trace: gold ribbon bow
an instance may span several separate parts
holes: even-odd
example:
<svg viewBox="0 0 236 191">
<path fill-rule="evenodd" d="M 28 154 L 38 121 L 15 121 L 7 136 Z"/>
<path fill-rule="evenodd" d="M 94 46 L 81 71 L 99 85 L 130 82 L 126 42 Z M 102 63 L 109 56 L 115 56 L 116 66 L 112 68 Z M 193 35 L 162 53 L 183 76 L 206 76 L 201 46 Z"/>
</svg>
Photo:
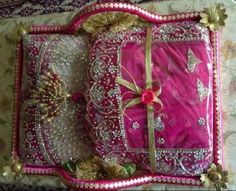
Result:
<svg viewBox="0 0 236 191">
<path fill-rule="evenodd" d="M 150 25 L 147 29 L 147 34 L 145 48 L 145 61 L 146 83 L 146 88 L 147 89 L 143 90 L 139 87 L 137 85 L 133 79 L 134 82 L 132 83 L 126 80 L 119 77 L 116 78 L 116 83 L 117 83 L 124 86 L 132 91 L 139 96 L 139 97 L 131 99 L 125 101 L 123 107 L 124 109 L 141 103 L 145 103 L 147 106 L 147 114 L 148 128 L 149 150 L 149 156 L 150 160 L 151 172 L 154 173 L 156 172 L 156 153 L 155 144 L 154 123 L 154 107 L 153 103 L 157 103 L 161 106 L 159 111 L 163 109 L 163 105 L 161 101 L 158 97 L 161 93 L 161 88 L 159 88 L 156 92 L 152 91 L 152 84 L 151 63 L 151 55 L 152 33 L 152 28 Z M 145 95 L 147 98 L 146 103 L 145 101 Z"/>
</svg>

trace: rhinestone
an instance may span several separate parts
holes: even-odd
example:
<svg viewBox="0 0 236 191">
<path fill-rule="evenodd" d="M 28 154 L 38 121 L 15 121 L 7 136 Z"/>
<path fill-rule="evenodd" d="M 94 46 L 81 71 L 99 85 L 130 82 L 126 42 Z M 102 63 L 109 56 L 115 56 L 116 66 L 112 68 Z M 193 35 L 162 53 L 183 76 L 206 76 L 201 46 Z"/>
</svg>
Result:
<svg viewBox="0 0 236 191">
<path fill-rule="evenodd" d="M 133 130 L 134 129 L 138 129 L 140 126 L 141 125 L 137 122 L 134 122 L 132 125 Z"/>
<path fill-rule="evenodd" d="M 204 118 L 199 118 L 198 120 L 198 124 L 199 126 L 203 126 L 206 125 L 206 119 Z"/>
</svg>

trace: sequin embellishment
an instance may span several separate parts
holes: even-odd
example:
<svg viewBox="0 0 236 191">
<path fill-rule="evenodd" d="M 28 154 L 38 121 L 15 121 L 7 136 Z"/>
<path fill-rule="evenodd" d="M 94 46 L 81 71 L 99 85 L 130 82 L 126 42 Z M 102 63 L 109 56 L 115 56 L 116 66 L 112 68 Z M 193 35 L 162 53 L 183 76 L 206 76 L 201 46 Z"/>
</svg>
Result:
<svg viewBox="0 0 236 191">
<path fill-rule="evenodd" d="M 94 101 L 98 103 L 100 102 L 104 99 L 105 93 L 104 87 L 100 85 L 94 85 L 91 89 L 91 96 Z"/>
<path fill-rule="evenodd" d="M 133 130 L 134 129 L 138 129 L 140 126 L 141 125 L 137 122 L 134 122 L 132 125 Z"/>
<path fill-rule="evenodd" d="M 198 119 L 198 125 L 200 126 L 204 126 L 206 123 L 206 119 L 201 117 Z"/>
<path fill-rule="evenodd" d="M 199 98 L 201 102 L 207 97 L 209 91 L 208 88 L 204 87 L 203 82 L 199 79 L 197 79 L 197 90 Z"/>
<path fill-rule="evenodd" d="M 159 144 L 164 144 L 165 142 L 164 138 L 158 138 L 157 141 Z"/>
<path fill-rule="evenodd" d="M 196 70 L 196 66 L 201 63 L 201 60 L 196 57 L 196 56 L 191 49 L 188 49 L 188 60 L 187 65 L 188 71 L 192 73 Z"/>
<path fill-rule="evenodd" d="M 162 122 L 162 117 L 165 118 L 167 117 L 167 115 L 162 113 L 160 114 L 159 115 L 155 117 L 154 122 L 154 126 L 155 130 L 157 130 L 159 132 L 163 131 L 165 129 L 165 125 L 163 121 Z"/>
<path fill-rule="evenodd" d="M 103 77 L 106 72 L 106 65 L 103 60 L 99 59 L 98 59 L 93 62 L 90 72 L 94 75 L 90 75 L 93 76 L 95 80 L 98 80 Z"/>
</svg>

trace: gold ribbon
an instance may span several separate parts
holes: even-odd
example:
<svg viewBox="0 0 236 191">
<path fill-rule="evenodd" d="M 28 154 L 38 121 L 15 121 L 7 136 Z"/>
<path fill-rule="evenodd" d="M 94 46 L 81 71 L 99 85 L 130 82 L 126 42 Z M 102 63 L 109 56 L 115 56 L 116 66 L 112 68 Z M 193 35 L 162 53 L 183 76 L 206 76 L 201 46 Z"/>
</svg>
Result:
<svg viewBox="0 0 236 191">
<path fill-rule="evenodd" d="M 154 123 L 154 106 L 151 102 L 150 104 L 147 104 L 147 115 L 148 129 L 149 149 L 149 153 L 151 172 L 154 173 L 156 172 L 156 151 L 155 144 Z M 145 63 L 146 83 L 146 90 L 152 89 L 152 83 L 151 62 L 151 55 L 152 35 L 152 28 L 150 25 L 147 29 L 146 43 L 145 46 Z M 124 86 L 136 94 L 140 96 L 139 97 L 131 99 L 124 101 L 123 105 L 123 109 L 125 109 L 141 103 L 141 97 L 143 90 L 139 87 L 138 87 L 133 78 L 133 83 L 130 82 L 120 77 L 116 77 L 116 83 L 117 83 Z M 163 105 L 161 101 L 158 97 L 161 93 L 161 88 L 158 88 L 160 89 L 155 92 L 154 93 L 154 98 L 153 102 L 156 103 L 160 104 L 160 109 L 158 112 L 163 109 Z"/>
</svg>

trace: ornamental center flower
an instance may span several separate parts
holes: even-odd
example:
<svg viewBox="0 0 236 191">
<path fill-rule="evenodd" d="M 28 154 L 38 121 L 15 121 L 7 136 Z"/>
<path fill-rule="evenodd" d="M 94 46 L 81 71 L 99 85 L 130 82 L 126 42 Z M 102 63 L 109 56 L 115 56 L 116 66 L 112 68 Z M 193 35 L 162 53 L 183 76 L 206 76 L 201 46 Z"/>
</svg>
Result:
<svg viewBox="0 0 236 191">
<path fill-rule="evenodd" d="M 220 19 L 219 15 L 216 13 L 212 14 L 209 16 L 209 22 L 212 23 L 218 22 Z"/>
<path fill-rule="evenodd" d="M 148 105 L 148 104 L 152 104 L 154 102 L 155 94 L 152 89 L 146 89 L 148 90 L 144 90 L 141 95 L 141 103 Z"/>
<path fill-rule="evenodd" d="M 221 178 L 221 174 L 217 172 L 211 172 L 209 175 L 210 180 L 214 182 L 219 181 Z"/>
</svg>

